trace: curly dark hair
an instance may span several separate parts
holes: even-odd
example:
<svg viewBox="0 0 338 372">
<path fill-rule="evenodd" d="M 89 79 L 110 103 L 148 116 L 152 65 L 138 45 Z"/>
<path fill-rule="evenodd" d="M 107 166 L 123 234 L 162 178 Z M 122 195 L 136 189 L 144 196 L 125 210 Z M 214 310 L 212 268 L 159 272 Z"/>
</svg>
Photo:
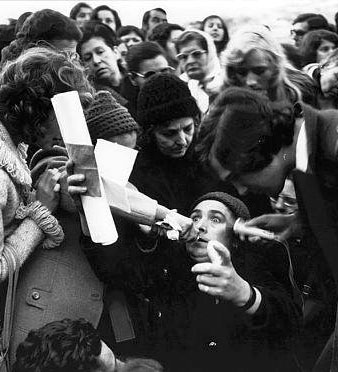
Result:
<svg viewBox="0 0 338 372">
<path fill-rule="evenodd" d="M 44 9 L 34 13 L 27 18 L 23 24 L 15 39 L 8 47 L 3 49 L 1 59 L 2 66 L 6 61 L 13 60 L 21 54 L 23 50 L 35 45 L 37 42 L 44 41 L 51 43 L 55 40 L 71 40 L 80 41 L 82 37 L 82 33 L 76 22 L 63 14 L 50 9 Z"/>
<path fill-rule="evenodd" d="M 101 340 L 97 332 L 91 323 L 82 318 L 77 320 L 65 319 L 58 321 L 51 322 L 36 330 L 31 330 L 25 340 L 19 344 L 16 353 L 16 361 L 13 367 L 13 372 L 75 372 L 77 371 L 88 372 L 96 370 L 99 366 L 97 358 L 100 354 L 102 345 Z"/>
<path fill-rule="evenodd" d="M 287 101 L 275 103 L 270 101 L 261 95 L 251 90 L 237 87 L 227 89 L 220 94 L 214 102 L 209 113 L 202 122 L 198 142 L 196 146 L 196 152 L 203 163 L 208 162 L 211 151 L 223 167 L 229 170 L 235 175 L 261 170 L 271 163 L 273 156 L 278 153 L 283 146 L 288 146 L 293 142 L 294 126 L 294 115 L 293 106 Z"/>
<path fill-rule="evenodd" d="M 83 67 L 64 52 L 60 52 L 49 48 L 37 47 L 29 49 L 21 54 L 15 61 L 7 62 L 0 75 L 0 120 L 6 128 L 15 144 L 24 142 L 29 145 L 35 143 L 36 139 L 41 133 L 40 129 L 49 116 L 53 111 L 51 102 L 51 98 L 56 94 L 74 90 L 78 90 L 82 104 L 86 107 L 92 100 L 93 89 L 85 76 Z"/>
<path fill-rule="evenodd" d="M 97 21 L 101 21 L 100 20 L 98 17 L 98 12 L 104 10 L 110 11 L 113 15 L 115 19 L 116 30 L 117 32 L 122 25 L 122 23 L 117 11 L 111 8 L 106 5 L 102 5 L 93 9 L 92 15 L 91 16 L 91 20 Z"/>
</svg>

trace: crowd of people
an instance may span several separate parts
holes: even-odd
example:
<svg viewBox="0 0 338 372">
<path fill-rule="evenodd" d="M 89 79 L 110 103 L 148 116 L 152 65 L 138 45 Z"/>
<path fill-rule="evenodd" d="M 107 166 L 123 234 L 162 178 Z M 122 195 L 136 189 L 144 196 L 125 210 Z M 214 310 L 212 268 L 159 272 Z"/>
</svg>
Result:
<svg viewBox="0 0 338 372">
<path fill-rule="evenodd" d="M 244 25 L 229 31 L 221 16 L 213 14 L 187 25 L 173 24 L 163 8 L 147 10 L 140 21 L 141 26 L 124 24 L 117 11 L 106 5 L 93 7 L 81 2 L 71 9 L 69 16 L 50 9 L 24 13 L 9 25 L 1 25 L 0 102 L 0 372 L 124 372 L 128 371 L 161 372 L 257 371 L 264 372 L 322 372 L 338 370 L 338 320 L 336 324 L 338 270 L 338 15 L 332 24 L 321 13 L 299 13 L 290 25 L 290 43 L 279 43 L 268 25 Z M 102 139 L 139 151 L 124 192 L 131 206 L 128 212 L 114 206 L 110 207 L 119 236 L 116 242 L 105 246 L 92 240 L 80 197 L 88 193 L 91 173 L 82 173 L 68 154 L 52 104 L 55 94 L 78 91 L 93 147 Z"/>
</svg>

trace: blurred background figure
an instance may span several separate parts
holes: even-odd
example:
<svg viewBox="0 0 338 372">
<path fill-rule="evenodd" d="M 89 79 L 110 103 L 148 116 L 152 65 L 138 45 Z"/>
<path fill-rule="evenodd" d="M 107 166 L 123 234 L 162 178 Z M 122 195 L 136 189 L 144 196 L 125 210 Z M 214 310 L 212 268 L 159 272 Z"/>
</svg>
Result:
<svg viewBox="0 0 338 372">
<path fill-rule="evenodd" d="M 311 66 L 307 66 L 314 63 L 321 64 L 323 60 L 327 58 L 329 54 L 337 48 L 338 44 L 338 36 L 336 33 L 326 30 L 315 30 L 307 33 L 302 40 L 299 49 L 301 55 L 302 61 L 302 66 L 305 72 Z"/>
<path fill-rule="evenodd" d="M 159 24 L 167 22 L 167 14 L 165 10 L 161 8 L 155 8 L 145 12 L 142 19 L 142 29 L 144 32 L 147 40 L 153 28 Z"/>
<path fill-rule="evenodd" d="M 153 41 L 158 43 L 163 49 L 166 53 L 166 57 L 170 66 L 176 69 L 178 68 L 179 63 L 176 57 L 177 53 L 175 44 L 177 40 L 184 30 L 180 25 L 176 24 L 166 23 L 162 23 L 153 28 L 149 36 L 149 41 Z"/>
<path fill-rule="evenodd" d="M 117 38 L 121 40 L 127 47 L 129 49 L 131 46 L 136 45 L 145 40 L 145 36 L 142 30 L 132 25 L 126 25 L 128 26 L 124 26 L 120 27 L 116 34 Z"/>
<path fill-rule="evenodd" d="M 117 32 L 122 25 L 120 18 L 116 10 L 115 10 L 111 8 L 106 5 L 102 5 L 93 9 L 91 17 L 91 20 L 98 21 L 103 23 L 110 27 L 114 32 Z"/>
<path fill-rule="evenodd" d="M 218 56 L 225 49 L 227 44 L 229 40 L 229 36 L 227 27 L 223 19 L 216 15 L 211 15 L 207 17 L 202 21 L 202 30 L 206 32 L 213 38 L 216 48 Z"/>
<path fill-rule="evenodd" d="M 92 7 L 87 4 L 88 3 L 81 2 L 79 3 L 78 3 L 71 9 L 70 14 L 70 18 L 75 20 L 77 23 L 79 27 L 83 27 L 85 23 L 86 22 L 90 20 L 92 12 Z"/>
<path fill-rule="evenodd" d="M 306 33 L 310 31 L 315 30 L 321 29 L 330 30 L 329 24 L 326 18 L 322 14 L 308 13 L 301 13 L 292 21 L 291 36 L 294 41 L 296 47 L 300 47 L 301 42 Z"/>
</svg>

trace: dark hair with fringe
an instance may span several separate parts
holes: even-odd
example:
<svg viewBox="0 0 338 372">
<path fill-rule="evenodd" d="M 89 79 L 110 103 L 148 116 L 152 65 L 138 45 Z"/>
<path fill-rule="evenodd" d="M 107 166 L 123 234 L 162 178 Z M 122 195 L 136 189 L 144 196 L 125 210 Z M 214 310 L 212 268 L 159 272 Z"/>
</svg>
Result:
<svg viewBox="0 0 338 372">
<path fill-rule="evenodd" d="M 216 47 L 217 53 L 219 53 L 225 49 L 227 44 L 229 40 L 229 36 L 228 29 L 226 25 L 224 20 L 219 16 L 215 15 L 211 15 L 207 17 L 202 21 L 202 30 L 205 31 L 204 29 L 205 27 L 206 22 L 210 19 L 216 18 L 217 19 L 221 21 L 222 27 L 224 31 L 224 35 L 222 40 L 220 41 L 216 41 L 214 42 Z"/>
<path fill-rule="evenodd" d="M 92 7 L 86 3 L 84 2 L 79 2 L 71 9 L 70 14 L 70 18 L 75 20 L 81 8 L 85 8 L 92 9 Z"/>
<path fill-rule="evenodd" d="M 22 142 L 29 144 L 35 143 L 36 139 L 41 135 L 40 128 L 48 118 L 50 114 L 53 110 L 51 102 L 51 98 L 56 94 L 74 90 L 78 90 L 82 104 L 86 107 L 92 100 L 93 89 L 85 76 L 83 67 L 64 52 L 57 51 L 50 48 L 36 47 L 23 52 L 16 60 L 6 63 L 0 74 L 0 120 L 6 128 L 15 144 Z"/>
<path fill-rule="evenodd" d="M 163 49 L 166 49 L 166 45 L 169 38 L 170 38 L 171 32 L 175 30 L 179 30 L 184 31 L 183 27 L 177 24 L 167 23 L 162 23 L 154 27 L 150 34 L 148 38 L 149 41 L 153 41 L 158 43 Z"/>
<path fill-rule="evenodd" d="M 199 43 L 200 47 L 208 52 L 208 48 L 207 41 L 200 33 L 196 32 L 193 30 L 188 30 L 190 31 L 185 31 L 177 40 L 175 44 L 177 51 L 180 52 L 181 47 L 192 41 L 197 41 L 195 42 Z"/>
<path fill-rule="evenodd" d="M 149 41 L 145 41 L 131 47 L 128 51 L 126 57 L 126 61 L 127 67 L 129 72 L 139 72 L 140 65 L 144 60 L 156 58 L 157 56 L 162 55 L 165 57 L 165 52 L 157 43 Z"/>
<path fill-rule="evenodd" d="M 302 39 L 299 51 L 301 55 L 302 59 L 302 66 L 312 63 L 317 63 L 317 51 L 323 41 L 328 41 L 333 43 L 337 48 L 338 44 L 338 36 L 336 33 L 326 30 L 314 30 L 305 34 L 304 38 Z"/>
<path fill-rule="evenodd" d="M 271 163 L 273 156 L 279 152 L 282 146 L 288 146 L 293 142 L 294 126 L 294 119 L 293 106 L 287 101 L 276 103 L 271 102 L 261 95 L 249 89 L 234 87 L 227 89 L 220 94 L 214 102 L 208 114 L 202 122 L 196 149 L 197 154 L 202 162 L 207 163 L 211 150 L 222 166 L 236 175 L 261 170 Z"/>
<path fill-rule="evenodd" d="M 51 322 L 36 330 L 31 330 L 25 340 L 19 344 L 16 353 L 16 360 L 13 368 L 13 372 L 70 372 L 74 372 L 78 371 L 89 372 L 95 371 L 99 366 L 97 358 L 100 355 L 102 346 L 98 333 L 91 323 L 82 318 L 77 320 L 65 319 L 58 321 Z"/>
<path fill-rule="evenodd" d="M 82 31 L 83 31 L 83 36 L 81 40 L 77 46 L 77 51 L 81 57 L 81 51 L 82 45 L 88 41 L 93 38 L 98 37 L 102 38 L 107 45 L 113 50 L 117 43 L 116 35 L 114 31 L 108 26 L 98 21 L 89 21 L 84 24 Z"/>
<path fill-rule="evenodd" d="M 7 47 L 3 49 L 2 53 L 1 64 L 3 65 L 6 61 L 13 60 L 21 54 L 23 50 L 35 45 L 38 42 L 42 41 L 51 42 L 55 40 L 74 40 L 77 42 L 81 40 L 82 36 L 82 32 L 76 22 L 68 17 L 59 12 L 49 9 L 43 9 L 32 14 L 26 19 L 17 35 L 15 40 Z"/>
<path fill-rule="evenodd" d="M 122 25 L 122 23 L 117 11 L 111 8 L 106 5 L 102 5 L 93 9 L 92 15 L 91 16 L 91 20 L 100 21 L 100 20 L 98 17 L 99 10 L 100 11 L 105 10 L 110 11 L 113 15 L 115 20 L 116 30 L 115 29 L 116 33 L 120 28 Z"/>
</svg>

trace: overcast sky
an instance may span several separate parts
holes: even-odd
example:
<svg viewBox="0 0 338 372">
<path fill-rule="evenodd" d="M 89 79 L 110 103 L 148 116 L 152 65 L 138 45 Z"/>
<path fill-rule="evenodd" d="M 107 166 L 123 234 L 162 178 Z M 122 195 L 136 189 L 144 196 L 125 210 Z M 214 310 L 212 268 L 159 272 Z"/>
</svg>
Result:
<svg viewBox="0 0 338 372">
<path fill-rule="evenodd" d="M 212 14 L 218 14 L 226 18 L 232 18 L 239 19 L 252 18 L 254 23 L 262 22 L 269 24 L 272 28 L 276 27 L 278 33 L 285 32 L 285 37 L 289 31 L 288 26 L 290 21 L 296 15 L 302 12 L 321 12 L 328 18 L 329 22 L 333 22 L 333 17 L 338 8 L 336 0 L 221 0 L 205 0 L 201 1 L 191 0 L 155 0 L 151 1 L 135 0 L 90 0 L 86 2 L 93 7 L 100 5 L 105 4 L 117 10 L 124 25 L 129 24 L 133 24 L 140 27 L 142 16 L 145 11 L 155 7 L 163 7 L 168 12 L 168 20 L 173 23 L 186 24 L 190 21 L 195 20 L 201 20 L 206 16 Z M 0 23 L 7 23 L 7 18 L 13 18 L 17 19 L 23 12 L 30 11 L 34 11 L 45 8 L 51 8 L 59 11 L 69 16 L 70 9 L 79 1 L 67 0 L 51 0 L 53 1 L 39 0 L 32 1 L 30 0 L 0 0 Z"/>
</svg>

